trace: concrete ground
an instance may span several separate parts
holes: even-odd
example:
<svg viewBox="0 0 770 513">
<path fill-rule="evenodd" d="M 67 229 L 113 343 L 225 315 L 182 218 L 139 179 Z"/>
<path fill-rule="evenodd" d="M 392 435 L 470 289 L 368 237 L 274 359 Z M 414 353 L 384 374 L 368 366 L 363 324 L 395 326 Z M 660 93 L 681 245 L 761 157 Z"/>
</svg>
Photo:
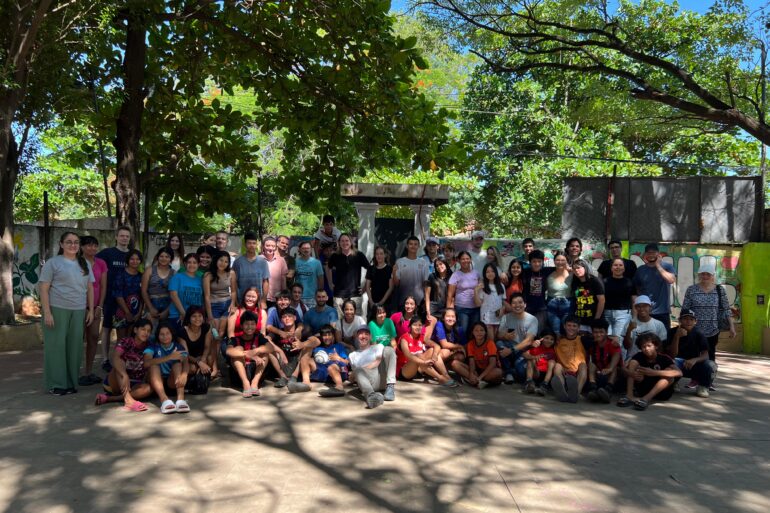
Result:
<svg viewBox="0 0 770 513">
<path fill-rule="evenodd" d="M 770 359 L 720 353 L 719 391 L 704 401 L 685 391 L 666 404 L 653 405 L 645 412 L 584 403 L 572 405 L 526 395 L 509 386 L 479 391 L 466 387 L 450 390 L 422 383 L 399 383 L 397 401 L 369 411 L 357 398 L 321 399 L 314 393 L 292 395 L 266 386 L 263 397 L 245 400 L 235 391 L 215 386 L 207 396 L 190 397 L 191 414 L 160 415 L 157 400 L 147 413 L 129 413 L 116 406 L 93 406 L 96 387 L 82 387 L 77 395 L 53 397 L 42 392 L 42 352 L 0 353 L 0 512 L 188 512 L 405 512 L 759 512 L 770 512 L 770 433 L 770 391 L 764 382 L 770 371 Z"/>
</svg>

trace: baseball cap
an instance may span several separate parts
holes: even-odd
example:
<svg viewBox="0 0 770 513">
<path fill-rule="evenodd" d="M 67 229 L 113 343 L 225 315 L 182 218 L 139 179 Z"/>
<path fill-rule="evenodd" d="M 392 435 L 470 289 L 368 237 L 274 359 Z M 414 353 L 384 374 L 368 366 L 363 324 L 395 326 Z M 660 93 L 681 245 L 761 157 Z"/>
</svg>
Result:
<svg viewBox="0 0 770 513">
<path fill-rule="evenodd" d="M 653 243 L 651 243 L 646 245 L 644 251 L 645 253 L 653 251 L 655 252 L 659 252 L 659 248 L 657 244 Z"/>
<path fill-rule="evenodd" d="M 484 238 L 485 236 L 485 232 L 480 230 L 477 230 L 472 232 L 471 237 L 472 239 L 479 238 Z"/>
<path fill-rule="evenodd" d="M 650 298 L 646 295 L 641 295 L 636 298 L 634 305 L 638 305 L 643 304 L 652 305 L 652 302 Z"/>
<path fill-rule="evenodd" d="M 370 333 L 372 333 L 371 332 L 368 326 L 364 325 L 362 325 L 362 326 L 358 328 L 357 333 L 365 332 Z"/>
<path fill-rule="evenodd" d="M 426 244 L 432 243 L 438 245 L 439 243 L 439 239 L 435 237 L 431 236 L 426 239 Z"/>
<path fill-rule="evenodd" d="M 682 319 L 686 317 L 692 317 L 692 318 L 697 320 L 697 318 L 693 310 L 691 309 L 681 309 L 679 317 L 679 319 Z"/>
<path fill-rule="evenodd" d="M 698 272 L 699 273 L 707 273 L 713 275 L 717 274 L 716 273 L 716 269 L 714 263 L 707 263 L 700 265 Z"/>
</svg>

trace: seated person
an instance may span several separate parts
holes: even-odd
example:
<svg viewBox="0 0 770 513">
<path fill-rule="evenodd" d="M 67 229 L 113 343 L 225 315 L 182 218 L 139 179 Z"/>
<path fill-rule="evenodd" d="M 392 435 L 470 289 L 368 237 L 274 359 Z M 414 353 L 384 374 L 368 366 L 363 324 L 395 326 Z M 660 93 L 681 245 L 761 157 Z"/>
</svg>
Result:
<svg viewBox="0 0 770 513">
<path fill-rule="evenodd" d="M 259 307 L 259 293 L 256 287 L 250 287 L 244 291 L 240 305 L 228 316 L 227 337 L 223 338 L 221 350 L 223 356 L 227 346 L 227 342 L 230 338 L 242 335 L 241 320 L 242 315 L 246 312 L 250 312 L 254 314 L 257 324 L 256 330 L 264 335 L 266 334 L 267 316 L 265 311 Z"/>
<path fill-rule="evenodd" d="M 526 393 L 536 393 L 541 396 L 545 396 L 547 392 L 549 384 L 553 376 L 553 372 L 556 362 L 556 353 L 554 348 L 556 337 L 554 333 L 549 330 L 545 330 L 540 339 L 535 340 L 532 344 L 531 348 L 522 354 L 527 361 L 526 382 L 524 389 Z"/>
<path fill-rule="evenodd" d="M 506 384 L 512 384 L 515 377 L 521 381 L 525 380 L 526 372 L 526 362 L 523 357 L 523 352 L 529 349 L 537 336 L 539 330 L 539 326 L 537 317 L 527 312 L 524 297 L 521 293 L 512 293 L 510 300 L 510 312 L 503 315 L 498 330 L 496 345 Z"/>
<path fill-rule="evenodd" d="M 387 308 L 381 304 L 375 304 L 373 308 L 374 318 L 370 321 L 368 325 L 370 332 L 371 340 L 373 344 L 380 344 L 386 346 L 390 346 L 395 350 L 397 346 L 397 335 L 395 326 L 391 319 L 387 317 Z"/>
<path fill-rule="evenodd" d="M 581 338 L 578 334 L 580 327 L 580 319 L 574 316 L 568 316 L 564 323 L 564 336 L 560 337 L 555 349 L 557 362 L 554 368 L 554 376 L 551 381 L 551 386 L 557 399 L 562 402 L 576 403 L 587 379 L 588 374 L 586 352 Z"/>
<path fill-rule="evenodd" d="M 493 385 L 500 384 L 503 380 L 503 375 L 498 363 L 497 354 L 497 347 L 494 342 L 487 337 L 487 326 L 481 322 L 475 322 L 471 327 L 471 338 L 465 347 L 467 358 L 467 363 L 456 360 L 452 362 L 452 368 L 470 384 L 480 389 Z"/>
<path fill-rule="evenodd" d="M 96 406 L 112 402 L 124 402 L 124 409 L 136 412 L 145 411 L 149 408 L 139 400 L 150 396 L 152 392 L 150 385 L 146 383 L 146 374 L 143 362 L 143 353 L 150 338 L 152 326 L 151 321 L 146 319 L 140 319 L 132 325 L 132 336 L 124 338 L 117 342 L 111 358 L 112 368 L 104 382 L 104 388 L 107 393 L 97 394 L 95 401 Z"/>
<path fill-rule="evenodd" d="M 291 303 L 291 297 L 288 290 L 281 290 L 276 296 L 275 301 L 276 305 L 271 307 L 267 311 L 267 318 L 266 335 L 276 334 L 285 338 L 292 335 L 285 328 L 279 314 L 284 309 L 290 307 Z M 296 326 L 301 327 L 302 325 L 302 315 L 295 309 L 297 313 L 297 319 Z"/>
<path fill-rule="evenodd" d="M 618 400 L 617 405 L 623 407 L 633 405 L 636 410 L 645 410 L 652 400 L 661 401 L 666 401 L 672 396 L 674 389 L 674 380 L 682 375 L 675 362 L 668 356 L 658 352 L 661 344 L 660 338 L 654 333 L 644 333 L 638 337 L 636 342 L 639 352 L 634 355 L 627 367 L 626 394 Z"/>
<path fill-rule="evenodd" d="M 668 352 L 673 356 L 678 368 L 682 371 L 682 375 L 691 379 L 691 384 L 695 383 L 697 387 L 696 394 L 700 397 L 705 398 L 709 396 L 709 390 L 717 370 L 716 363 L 709 359 L 709 347 L 707 339 L 697 327 L 697 321 L 694 311 L 690 309 L 682 309 L 679 318 L 679 327 L 675 332 Z"/>
<path fill-rule="evenodd" d="M 277 388 L 288 386 L 289 393 L 306 392 L 311 390 L 310 384 L 297 381 L 300 371 L 300 362 L 303 357 L 311 357 L 313 349 L 320 344 L 320 340 L 315 335 L 303 340 L 302 325 L 297 324 L 297 313 L 293 308 L 289 307 L 280 311 L 279 315 L 285 329 L 280 334 L 272 333 L 268 336 L 279 351 L 269 356 L 271 363 L 280 377 L 273 385 Z"/>
<path fill-rule="evenodd" d="M 655 333 L 664 344 L 667 339 L 667 330 L 664 324 L 660 320 L 653 318 L 651 314 L 652 308 L 652 303 L 649 297 L 645 295 L 640 295 L 635 299 L 634 308 L 636 313 L 637 319 L 629 323 L 625 336 L 622 350 L 624 362 L 628 362 L 638 351 L 637 337 L 644 333 L 650 332 Z"/>
<path fill-rule="evenodd" d="M 590 402 L 598 402 L 609 403 L 618 376 L 621 363 L 621 349 L 608 334 L 609 323 L 602 318 L 594 320 L 592 326 L 592 334 L 594 342 L 590 356 L 588 398 Z"/>
<path fill-rule="evenodd" d="M 397 352 L 397 373 L 403 380 L 411 380 L 419 374 L 428 376 L 438 381 L 441 385 L 451 387 L 459 386 L 459 384 L 449 376 L 440 355 L 440 350 L 430 339 L 434 326 L 430 324 L 423 330 L 423 323 L 420 317 L 415 315 L 411 319 L 409 323 L 409 332 L 400 337 Z"/>
<path fill-rule="evenodd" d="M 205 322 L 204 309 L 198 306 L 193 306 L 187 309 L 182 326 L 177 333 L 177 340 L 185 349 L 188 353 L 189 371 L 189 378 L 199 372 L 205 374 L 212 375 L 216 365 L 215 350 L 212 350 L 213 339 L 209 324 Z"/>
<path fill-rule="evenodd" d="M 268 357 L 277 351 L 274 345 L 257 330 L 257 315 L 252 312 L 246 312 L 241 316 L 240 323 L 242 330 L 241 334 L 230 338 L 225 352 L 231 366 L 242 383 L 242 397 L 247 398 L 262 395 L 259 386 L 259 382 L 266 368 Z"/>
<path fill-rule="evenodd" d="M 304 319 L 304 314 L 309 310 L 308 306 L 302 301 L 302 297 L 304 292 L 304 288 L 302 284 L 297 282 L 291 286 L 291 301 L 289 306 L 295 309 L 298 313 L 300 320 Z"/>
<path fill-rule="evenodd" d="M 385 401 L 395 401 L 396 371 L 396 354 L 394 348 L 388 344 L 373 344 L 369 327 L 360 327 L 357 336 L 359 349 L 350 353 L 349 358 L 352 371 L 368 408 L 375 408 L 379 406 Z"/>
<path fill-rule="evenodd" d="M 465 361 L 465 346 L 467 343 L 467 339 L 461 328 L 457 323 L 457 318 L 455 308 L 446 308 L 443 313 L 442 320 L 436 322 L 436 326 L 432 334 L 432 340 L 440 346 L 441 358 L 444 360 L 445 364 L 450 366 L 454 360 Z"/>
<path fill-rule="evenodd" d="M 328 324 L 332 326 L 338 334 L 336 337 L 337 341 L 341 341 L 339 333 L 338 316 L 336 308 L 332 307 L 327 304 L 328 300 L 328 295 L 325 290 L 319 289 L 315 294 L 316 306 L 305 313 L 303 320 L 304 336 L 308 337 L 319 333 L 321 327 Z"/>
<path fill-rule="evenodd" d="M 144 350 L 144 367 L 148 372 L 150 385 L 161 401 L 161 413 L 166 414 L 177 413 L 186 413 L 191 410 L 184 398 L 185 388 L 189 371 L 188 355 L 183 346 L 175 341 L 174 330 L 171 324 L 167 321 L 162 321 L 158 326 L 155 339 L 155 343 Z M 177 402 L 170 400 L 166 393 L 166 386 L 171 390 L 176 389 Z"/>
<path fill-rule="evenodd" d="M 320 391 L 319 395 L 323 397 L 343 397 L 345 393 L 343 387 L 343 382 L 348 379 L 348 351 L 346 346 L 342 343 L 335 342 L 335 329 L 330 325 L 326 325 L 321 328 L 319 335 L 321 345 L 313 349 L 311 353 L 305 353 L 300 362 L 300 366 L 302 377 L 302 382 L 310 386 L 311 381 L 326 383 L 331 379 L 333 386 Z"/>
</svg>

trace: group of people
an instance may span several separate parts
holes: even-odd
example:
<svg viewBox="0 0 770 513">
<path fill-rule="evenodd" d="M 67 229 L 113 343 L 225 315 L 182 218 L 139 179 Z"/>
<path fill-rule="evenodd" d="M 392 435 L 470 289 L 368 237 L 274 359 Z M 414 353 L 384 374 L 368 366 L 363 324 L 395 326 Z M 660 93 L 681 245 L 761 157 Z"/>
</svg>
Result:
<svg viewBox="0 0 770 513">
<path fill-rule="evenodd" d="M 641 267 L 623 256 L 620 241 L 609 242 L 610 257 L 596 270 L 581 257 L 582 241 L 573 238 L 553 256 L 553 266 L 546 267 L 544 254 L 531 238 L 522 241 L 522 253 L 503 270 L 501 256 L 494 246 L 484 249 L 484 233 L 472 233 L 470 250 L 455 252 L 453 245 L 429 236 L 422 248 L 418 237 L 408 237 L 403 256 L 392 262 L 386 248 L 377 245 L 370 260 L 356 248 L 352 237 L 337 230 L 333 216 L 326 216 L 313 238 L 299 242 L 296 256 L 289 256 L 290 238 L 245 234 L 243 255 L 230 254 L 227 232 L 206 235 L 195 252 L 185 252 L 181 235 L 173 233 L 145 267 L 142 253 L 130 247 L 132 234 L 125 226 L 117 230 L 114 246 L 100 250 L 97 239 L 67 231 L 60 238 L 58 255 L 44 263 L 39 286 L 44 322 L 45 383 L 48 391 L 59 396 L 77 392 L 77 386 L 103 385 L 95 403 L 122 402 L 129 411 L 147 410 L 142 400 L 157 394 L 164 414 L 191 410 L 184 393 L 205 393 L 210 382 L 224 376 L 248 398 L 259 396 L 265 379 L 292 393 L 308 392 L 319 382 L 321 397 L 346 396 L 345 381 L 356 383 L 369 409 L 395 399 L 396 381 L 424 378 L 447 388 L 466 384 L 476 388 L 520 382 L 525 393 L 552 394 L 561 401 L 611 402 L 613 393 L 619 393 L 618 405 L 645 409 L 652 400 L 668 400 L 683 375 L 700 397 L 708 397 L 716 374 L 715 350 L 720 330 L 735 331 L 725 290 L 715 282 L 715 265 L 704 263 L 698 270 L 698 282 L 686 290 L 677 328 L 671 328 L 670 295 L 676 272 L 653 243 L 646 246 Z M 104 378 L 94 374 L 94 361 L 101 340 Z M 86 350 L 83 375 L 79 375 L 84 338 Z M 110 350 L 113 329 L 117 331 L 117 344 Z"/>
</svg>

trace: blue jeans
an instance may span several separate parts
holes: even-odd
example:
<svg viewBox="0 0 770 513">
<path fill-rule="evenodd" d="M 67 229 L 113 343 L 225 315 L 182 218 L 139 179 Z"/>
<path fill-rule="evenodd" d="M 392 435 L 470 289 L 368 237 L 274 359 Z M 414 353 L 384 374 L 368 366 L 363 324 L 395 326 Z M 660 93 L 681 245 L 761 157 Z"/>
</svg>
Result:
<svg viewBox="0 0 770 513">
<path fill-rule="evenodd" d="M 632 318 L 631 310 L 605 310 L 603 316 L 609 325 L 608 336 L 616 336 L 620 338 L 621 342 L 627 330 L 629 324 Z"/>
<path fill-rule="evenodd" d="M 527 362 L 523 355 L 523 351 L 518 351 L 512 348 L 517 344 L 513 341 L 503 340 L 496 341 L 496 346 L 498 350 L 498 356 L 502 369 L 504 375 L 512 374 L 517 382 L 524 382 L 526 379 L 526 370 Z M 507 357 L 502 357 L 499 351 L 503 349 L 511 349 L 514 351 Z"/>
<path fill-rule="evenodd" d="M 701 361 L 692 366 L 689 370 L 685 368 L 685 358 L 675 358 L 676 365 L 682 372 L 684 377 L 687 377 L 696 380 L 700 386 L 704 386 L 708 387 L 712 384 L 716 374 L 717 368 L 716 363 L 710 360 Z"/>
<path fill-rule="evenodd" d="M 457 319 L 457 324 L 469 340 L 473 337 L 469 330 L 474 323 L 480 321 L 480 308 L 477 307 L 473 308 L 468 308 L 455 306 L 455 308 Z"/>
<path fill-rule="evenodd" d="M 560 298 L 556 297 L 549 300 L 547 304 L 548 320 L 551 328 L 558 337 L 561 333 L 561 328 L 564 321 L 571 311 L 571 304 L 568 298 Z"/>
</svg>

